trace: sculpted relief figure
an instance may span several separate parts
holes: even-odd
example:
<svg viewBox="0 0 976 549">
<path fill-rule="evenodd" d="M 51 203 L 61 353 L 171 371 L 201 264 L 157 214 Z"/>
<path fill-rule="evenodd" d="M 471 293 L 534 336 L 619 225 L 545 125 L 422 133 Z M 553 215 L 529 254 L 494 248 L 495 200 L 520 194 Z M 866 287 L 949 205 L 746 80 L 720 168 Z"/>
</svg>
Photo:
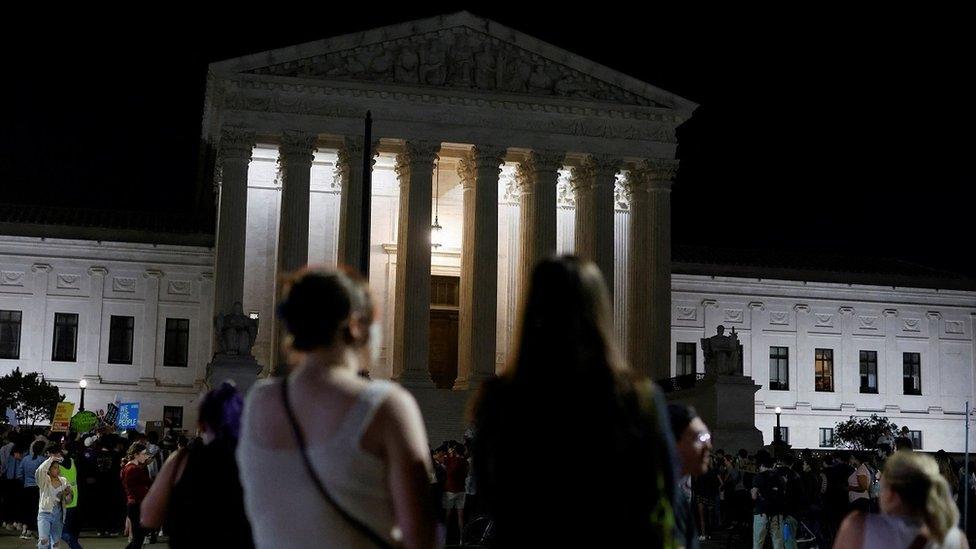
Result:
<svg viewBox="0 0 976 549">
<path fill-rule="evenodd" d="M 474 64 L 473 52 L 468 43 L 467 36 L 464 32 L 460 32 L 455 35 L 455 41 L 450 53 L 450 73 L 449 77 L 450 81 L 453 85 L 464 87 L 470 87 L 474 81 L 472 76 Z"/>
<path fill-rule="evenodd" d="M 419 82 L 418 72 L 420 63 L 419 57 L 414 49 L 408 45 L 404 45 L 399 52 L 396 63 L 394 73 L 395 80 L 402 83 L 415 84 Z"/>
<path fill-rule="evenodd" d="M 447 73 L 447 66 L 446 62 L 447 56 L 446 46 L 438 37 L 428 44 L 428 46 L 424 53 L 424 57 L 423 62 L 420 68 L 420 72 L 423 83 L 434 86 L 439 86 L 445 84 Z"/>
<path fill-rule="evenodd" d="M 243 313 L 241 302 L 235 302 L 231 313 L 219 315 L 215 318 L 215 328 L 218 335 L 218 353 L 242 356 L 251 356 L 251 350 L 257 334 L 258 326 L 258 321 L 249 317 Z"/>
<path fill-rule="evenodd" d="M 734 328 L 729 336 L 724 335 L 725 327 L 720 324 L 717 329 L 717 335 L 701 339 L 701 344 L 704 357 L 705 374 L 742 375 L 742 348 Z"/>
<path fill-rule="evenodd" d="M 486 41 L 483 45 L 481 50 L 475 54 L 475 71 L 474 76 L 475 82 L 475 86 L 480 89 L 494 89 L 496 84 L 496 58 L 490 44 Z"/>
</svg>

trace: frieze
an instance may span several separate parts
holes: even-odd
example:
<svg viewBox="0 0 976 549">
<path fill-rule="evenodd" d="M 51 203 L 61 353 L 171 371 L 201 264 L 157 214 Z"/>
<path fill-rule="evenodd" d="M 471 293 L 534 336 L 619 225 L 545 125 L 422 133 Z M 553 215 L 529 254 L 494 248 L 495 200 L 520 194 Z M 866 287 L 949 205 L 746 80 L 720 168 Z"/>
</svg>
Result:
<svg viewBox="0 0 976 549">
<path fill-rule="evenodd" d="M 12 286 L 23 287 L 25 283 L 25 272 L 15 271 L 0 271 L 0 285 L 5 286 Z"/>
<path fill-rule="evenodd" d="M 858 317 L 859 328 L 866 330 L 877 330 L 878 328 L 877 324 L 878 318 L 877 316 L 867 316 L 863 315 Z"/>
<path fill-rule="evenodd" d="M 57 277 L 56 287 L 60 289 L 79 289 L 79 283 L 81 276 L 77 274 L 59 273 Z"/>
<path fill-rule="evenodd" d="M 676 309 L 676 318 L 679 320 L 689 321 L 693 321 L 697 320 L 697 307 L 689 306 L 677 306 Z"/>
<path fill-rule="evenodd" d="M 502 120 L 495 117 L 478 117 L 455 111 L 439 114 L 426 112 L 413 115 L 407 110 L 397 109 L 389 114 L 400 120 L 421 122 L 464 123 L 481 127 L 533 130 L 583 137 L 591 137 L 627 140 L 648 140 L 664 143 L 678 143 L 673 125 L 679 122 L 644 113 L 633 113 L 602 109 L 583 109 L 564 106 L 458 97 L 429 94 L 389 93 L 386 98 L 417 103 L 475 107 L 572 115 L 561 119 L 543 121 L 525 116 Z M 328 97 L 321 99 L 304 96 L 293 96 L 295 92 L 283 92 L 272 87 L 271 92 L 255 95 L 239 91 L 229 92 L 224 102 L 227 109 L 252 112 L 309 115 L 333 118 L 362 118 L 363 108 L 340 106 Z M 335 88 L 323 88 L 324 96 L 336 95 L 354 98 L 361 97 L 372 98 L 378 93 L 370 90 Z M 580 120 L 581 115 L 599 119 Z M 255 89 L 245 85 L 241 89 Z M 379 115 L 381 110 L 377 109 L 374 114 Z"/>
<path fill-rule="evenodd" d="M 127 293 L 134 293 L 136 290 L 136 279 L 132 277 L 113 277 L 112 288 L 114 292 Z"/>
<path fill-rule="evenodd" d="M 191 281 L 181 280 L 176 280 L 172 281 L 169 281 L 167 287 L 167 293 L 171 295 L 191 295 L 192 291 L 192 285 Z"/>
<path fill-rule="evenodd" d="M 960 321 L 950 320 L 945 321 L 945 332 L 948 334 L 964 334 L 964 323 Z"/>
<path fill-rule="evenodd" d="M 459 26 L 384 42 L 374 43 L 252 70 L 253 74 L 318 79 L 395 83 L 405 85 L 478 90 L 522 94 L 545 95 L 586 100 L 659 107 L 664 105 L 545 58 L 512 44 L 463 26 Z"/>
<path fill-rule="evenodd" d="M 770 311 L 770 324 L 775 325 L 789 325 L 789 313 L 786 311 Z"/>
<path fill-rule="evenodd" d="M 818 327 L 833 327 L 833 314 L 827 313 L 815 313 L 815 317 L 816 321 L 815 326 Z"/>
<path fill-rule="evenodd" d="M 921 319 L 915 318 L 905 318 L 903 325 L 903 330 L 907 332 L 920 332 Z"/>
<path fill-rule="evenodd" d="M 724 321 L 731 323 L 743 323 L 743 309 L 724 309 Z"/>
</svg>

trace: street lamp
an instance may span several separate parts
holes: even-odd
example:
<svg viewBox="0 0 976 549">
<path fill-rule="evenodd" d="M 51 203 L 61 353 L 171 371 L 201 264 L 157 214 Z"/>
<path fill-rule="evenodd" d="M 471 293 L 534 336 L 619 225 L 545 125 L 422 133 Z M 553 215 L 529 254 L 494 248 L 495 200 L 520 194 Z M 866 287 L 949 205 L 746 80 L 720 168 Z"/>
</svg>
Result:
<svg viewBox="0 0 976 549">
<path fill-rule="evenodd" d="M 82 379 L 79 381 L 80 393 L 81 391 L 79 411 L 85 411 L 84 399 L 85 395 L 85 390 L 88 384 L 87 379 Z"/>
<path fill-rule="evenodd" d="M 774 411 L 776 415 L 776 428 L 774 432 L 774 443 L 781 442 L 781 437 L 780 418 L 782 411 L 781 407 L 777 406 Z"/>
</svg>

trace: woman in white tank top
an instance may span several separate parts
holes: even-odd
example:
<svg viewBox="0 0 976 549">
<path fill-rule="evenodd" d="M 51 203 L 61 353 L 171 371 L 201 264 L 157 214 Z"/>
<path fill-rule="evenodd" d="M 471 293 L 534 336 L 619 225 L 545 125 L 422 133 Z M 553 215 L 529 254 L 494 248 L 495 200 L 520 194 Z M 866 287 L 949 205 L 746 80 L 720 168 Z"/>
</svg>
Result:
<svg viewBox="0 0 976 549">
<path fill-rule="evenodd" d="M 843 522 L 834 543 L 836 549 L 968 549 L 968 542 L 957 526 L 959 515 L 947 483 L 941 475 L 934 459 L 924 454 L 903 450 L 895 453 L 886 461 L 882 477 L 880 499 L 881 514 L 851 513 Z"/>
<path fill-rule="evenodd" d="M 365 284 L 344 273 L 309 270 L 298 273 L 288 285 L 278 313 L 289 334 L 286 344 L 292 370 L 286 378 L 268 379 L 256 385 L 248 394 L 237 453 L 246 508 L 257 548 L 327 547 L 366 548 L 396 544 L 403 547 L 433 547 L 435 523 L 427 497 L 432 468 L 421 414 L 412 396 L 394 383 L 362 379 L 358 374 L 368 360 L 373 312 Z M 290 409 L 305 447 L 304 455 L 288 415 Z"/>
</svg>

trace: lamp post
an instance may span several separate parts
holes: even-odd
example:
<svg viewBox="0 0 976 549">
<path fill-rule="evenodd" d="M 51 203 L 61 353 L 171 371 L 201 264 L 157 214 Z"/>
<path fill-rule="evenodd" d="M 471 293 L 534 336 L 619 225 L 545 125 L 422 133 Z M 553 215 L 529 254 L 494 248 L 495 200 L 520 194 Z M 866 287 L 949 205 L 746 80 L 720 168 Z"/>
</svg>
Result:
<svg viewBox="0 0 976 549">
<path fill-rule="evenodd" d="M 85 411 L 85 406 L 84 402 L 85 394 L 85 390 L 88 384 L 87 379 L 81 379 L 79 382 L 80 391 L 81 395 L 80 396 L 80 400 L 79 411 Z"/>
<path fill-rule="evenodd" d="M 781 414 L 782 410 L 778 405 L 774 410 L 776 415 L 776 427 L 774 433 L 774 444 L 780 442 L 781 442 L 780 419 Z"/>
</svg>

